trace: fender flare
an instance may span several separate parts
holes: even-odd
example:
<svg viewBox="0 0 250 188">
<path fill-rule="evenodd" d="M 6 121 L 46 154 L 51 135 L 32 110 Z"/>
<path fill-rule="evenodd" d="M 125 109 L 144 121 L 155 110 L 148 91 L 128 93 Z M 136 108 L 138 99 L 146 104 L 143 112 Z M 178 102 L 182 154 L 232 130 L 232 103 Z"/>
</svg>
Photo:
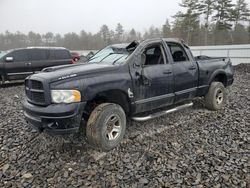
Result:
<svg viewBox="0 0 250 188">
<path fill-rule="evenodd" d="M 226 70 L 221 69 L 217 69 L 219 70 L 214 71 L 210 77 L 208 81 L 208 85 L 210 85 L 215 78 L 217 76 L 221 74 L 221 75 L 225 75 L 227 79 L 227 75 L 225 71 Z"/>
</svg>

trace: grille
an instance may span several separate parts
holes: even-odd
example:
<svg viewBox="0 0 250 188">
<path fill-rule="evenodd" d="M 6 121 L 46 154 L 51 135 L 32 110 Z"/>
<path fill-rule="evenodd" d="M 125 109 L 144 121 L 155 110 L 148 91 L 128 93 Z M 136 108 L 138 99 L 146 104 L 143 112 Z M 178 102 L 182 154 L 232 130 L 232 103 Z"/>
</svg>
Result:
<svg viewBox="0 0 250 188">
<path fill-rule="evenodd" d="M 44 88 L 42 82 L 35 80 L 26 80 L 25 83 L 26 97 L 27 95 L 28 100 L 32 103 L 40 105 L 45 105 L 45 97 Z"/>
<path fill-rule="evenodd" d="M 43 86 L 41 82 L 40 81 L 32 80 L 31 83 L 32 89 L 34 89 L 43 90 Z"/>
</svg>

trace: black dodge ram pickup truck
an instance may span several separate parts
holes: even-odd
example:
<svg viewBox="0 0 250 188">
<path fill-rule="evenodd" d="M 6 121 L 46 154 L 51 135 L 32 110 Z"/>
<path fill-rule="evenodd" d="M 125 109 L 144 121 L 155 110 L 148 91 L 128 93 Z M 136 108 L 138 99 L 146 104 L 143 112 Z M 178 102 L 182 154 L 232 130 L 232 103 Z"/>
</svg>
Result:
<svg viewBox="0 0 250 188">
<path fill-rule="evenodd" d="M 88 62 L 88 63 L 53 67 L 45 69 L 40 73 L 29 76 L 25 82 L 26 98 L 23 103 L 26 120 L 40 131 L 57 134 L 74 133 L 80 130 L 85 132 L 88 141 L 91 145 L 103 150 L 109 150 L 117 146 L 124 136 L 126 125 L 129 119 L 136 121 L 143 121 L 179 110 L 193 105 L 191 100 L 196 97 L 204 97 L 205 103 L 208 108 L 212 110 L 218 110 L 222 108 L 226 95 L 225 88 L 233 83 L 233 68 L 230 59 L 224 58 L 194 58 L 188 46 L 182 41 L 175 39 L 151 39 L 139 43 L 135 41 L 129 44 L 120 44 L 108 46 L 94 55 Z"/>
</svg>

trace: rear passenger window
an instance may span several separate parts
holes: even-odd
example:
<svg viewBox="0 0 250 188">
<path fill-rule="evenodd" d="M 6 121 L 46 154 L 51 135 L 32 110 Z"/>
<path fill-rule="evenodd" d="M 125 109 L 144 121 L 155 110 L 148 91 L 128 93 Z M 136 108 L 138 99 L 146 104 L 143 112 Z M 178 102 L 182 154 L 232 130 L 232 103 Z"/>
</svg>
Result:
<svg viewBox="0 0 250 188">
<path fill-rule="evenodd" d="M 42 60 L 46 60 L 48 59 L 47 57 L 48 55 L 47 50 L 43 49 L 32 49 L 30 52 L 30 56 L 31 60 L 36 61 Z"/>
<path fill-rule="evenodd" d="M 56 50 L 50 50 L 52 49 L 48 50 L 48 59 L 51 60 L 55 60 L 55 55 L 54 51 Z"/>
<path fill-rule="evenodd" d="M 188 61 L 189 59 L 185 51 L 182 46 L 178 45 L 180 44 L 173 43 L 169 43 L 167 44 L 169 48 L 173 58 L 174 62 Z"/>
<path fill-rule="evenodd" d="M 71 56 L 67 50 L 56 50 L 54 51 L 55 59 L 71 59 Z"/>
<path fill-rule="evenodd" d="M 18 50 L 16 51 L 15 51 L 9 54 L 8 57 L 13 57 L 15 63 L 16 62 L 21 62 L 28 61 L 28 55 L 27 50 Z"/>
</svg>

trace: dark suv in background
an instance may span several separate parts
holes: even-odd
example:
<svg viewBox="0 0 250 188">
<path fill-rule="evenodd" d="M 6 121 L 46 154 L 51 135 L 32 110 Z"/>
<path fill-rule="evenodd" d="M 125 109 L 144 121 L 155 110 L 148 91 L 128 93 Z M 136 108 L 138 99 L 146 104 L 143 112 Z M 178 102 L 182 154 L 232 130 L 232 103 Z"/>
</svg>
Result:
<svg viewBox="0 0 250 188">
<path fill-rule="evenodd" d="M 2 51 L 0 54 L 0 84 L 4 84 L 5 81 L 20 80 L 24 79 L 29 75 L 41 70 L 47 67 L 74 63 L 71 56 L 70 52 L 66 49 L 61 47 L 27 47 L 29 48 L 24 48 L 11 50 L 7 51 Z"/>
</svg>

